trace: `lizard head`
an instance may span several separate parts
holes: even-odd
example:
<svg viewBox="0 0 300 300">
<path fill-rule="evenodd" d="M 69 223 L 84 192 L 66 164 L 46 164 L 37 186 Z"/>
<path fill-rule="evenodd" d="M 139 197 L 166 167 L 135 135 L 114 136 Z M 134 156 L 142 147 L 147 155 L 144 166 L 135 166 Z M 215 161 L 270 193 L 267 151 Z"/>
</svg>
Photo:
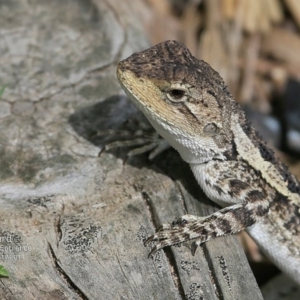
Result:
<svg viewBox="0 0 300 300">
<path fill-rule="evenodd" d="M 183 44 L 175 41 L 166 41 L 139 53 L 135 53 L 118 64 L 117 71 L 118 80 L 129 97 L 145 115 L 154 127 L 181 155 L 188 163 L 201 163 L 216 158 L 221 159 L 228 150 L 230 142 L 230 120 L 231 112 L 235 102 L 230 96 L 220 75 L 206 63 L 195 58 Z"/>
</svg>

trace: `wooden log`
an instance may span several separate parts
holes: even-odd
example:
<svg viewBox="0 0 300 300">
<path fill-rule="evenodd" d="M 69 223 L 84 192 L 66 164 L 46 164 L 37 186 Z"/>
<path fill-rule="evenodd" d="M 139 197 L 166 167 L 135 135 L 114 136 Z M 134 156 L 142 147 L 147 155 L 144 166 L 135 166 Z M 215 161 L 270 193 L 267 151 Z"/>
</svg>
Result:
<svg viewBox="0 0 300 300">
<path fill-rule="evenodd" d="M 208 214 L 217 209 L 201 192 L 187 166 L 174 151 L 170 150 L 150 163 L 145 156 L 131 158 L 125 165 L 126 150 L 118 150 L 97 156 L 107 139 L 96 135 L 99 130 L 124 128 L 126 120 L 133 118 L 141 118 L 137 111 L 124 97 L 115 77 L 115 65 L 121 58 L 149 46 L 135 13 L 146 8 L 140 3 L 128 1 L 29 1 L 14 0 L 2 3 L 0 11 L 1 32 L 0 49 L 1 64 L 0 83 L 7 86 L 3 96 L 0 100 L 0 148 L 1 152 L 0 177 L 0 263 L 10 272 L 10 277 L 0 279 L 0 299 L 232 299 L 263 299 L 243 253 L 235 237 L 220 238 L 205 244 L 192 256 L 188 245 L 168 248 L 157 252 L 152 259 L 148 258 L 149 249 L 142 244 L 147 236 L 153 233 L 159 224 L 169 222 L 185 213 Z"/>
</svg>

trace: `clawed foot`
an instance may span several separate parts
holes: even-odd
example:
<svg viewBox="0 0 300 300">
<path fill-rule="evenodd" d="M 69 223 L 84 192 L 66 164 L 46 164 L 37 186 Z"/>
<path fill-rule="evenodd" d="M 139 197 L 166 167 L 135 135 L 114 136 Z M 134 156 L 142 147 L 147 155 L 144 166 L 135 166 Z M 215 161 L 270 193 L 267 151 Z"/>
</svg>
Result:
<svg viewBox="0 0 300 300">
<path fill-rule="evenodd" d="M 99 157 L 104 151 L 108 151 L 112 149 L 126 147 L 132 147 L 134 148 L 127 153 L 128 158 L 149 152 L 148 158 L 151 160 L 170 147 L 169 143 L 161 137 L 159 135 L 148 123 L 138 122 L 138 124 L 132 120 L 128 120 L 128 124 L 124 124 L 124 128 L 119 130 L 115 129 L 110 129 L 98 131 L 94 136 L 105 136 L 111 137 L 113 141 L 108 142 L 101 150 L 98 155 Z M 137 127 L 140 130 L 136 130 Z M 126 138 L 124 141 L 124 137 Z"/>
<path fill-rule="evenodd" d="M 197 239 L 201 234 L 201 223 L 203 218 L 198 217 L 191 215 L 186 215 L 169 224 L 165 224 L 160 227 L 157 233 L 149 237 L 145 242 L 145 246 L 152 242 L 154 245 L 149 253 L 149 257 L 153 255 L 153 253 L 160 249 L 164 247 L 182 243 L 189 240 Z M 192 253 L 194 254 L 197 248 L 204 240 L 201 239 L 194 242 L 192 246 Z M 198 231 L 198 230 L 200 230 L 200 235 Z"/>
</svg>

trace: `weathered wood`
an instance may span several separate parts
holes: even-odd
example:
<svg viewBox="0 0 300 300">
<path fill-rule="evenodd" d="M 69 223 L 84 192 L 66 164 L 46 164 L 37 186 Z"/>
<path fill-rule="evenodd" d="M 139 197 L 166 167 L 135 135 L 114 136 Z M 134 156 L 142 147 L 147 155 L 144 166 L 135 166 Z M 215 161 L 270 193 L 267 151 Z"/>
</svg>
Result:
<svg viewBox="0 0 300 300">
<path fill-rule="evenodd" d="M 30 1 L 13 0 L 0 2 L 0 54 L 1 60 L 0 85 L 5 84 L 7 88 L 0 102 L 0 181 L 0 263 L 10 271 L 10 277 L 0 280 L 0 299 L 242 299 L 262 299 L 245 257 L 234 236 L 209 242 L 198 250 L 193 257 L 188 246 L 184 245 L 157 252 L 152 260 L 147 257 L 149 249 L 143 246 L 143 242 L 159 224 L 169 222 L 185 213 L 184 206 L 188 212 L 204 215 L 212 212 L 212 203 L 206 199 L 197 186 L 190 171 L 173 150 L 169 151 L 151 163 L 144 156 L 132 158 L 125 165 L 126 150 L 115 151 L 98 156 L 98 152 L 108 138 L 96 134 L 98 130 L 120 128 L 128 118 L 139 116 L 135 108 L 126 101 L 115 78 L 115 64 L 123 57 L 148 46 L 136 17 L 132 14 L 141 4 L 134 1 Z"/>
</svg>

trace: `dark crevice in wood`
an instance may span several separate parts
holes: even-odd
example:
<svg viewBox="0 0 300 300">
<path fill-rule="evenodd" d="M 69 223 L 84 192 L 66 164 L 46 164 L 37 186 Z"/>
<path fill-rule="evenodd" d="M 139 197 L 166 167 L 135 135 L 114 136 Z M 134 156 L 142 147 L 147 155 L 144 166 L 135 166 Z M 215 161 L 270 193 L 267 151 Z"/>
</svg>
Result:
<svg viewBox="0 0 300 300">
<path fill-rule="evenodd" d="M 171 250 L 169 246 L 168 248 L 166 248 L 164 252 L 169 263 L 170 269 L 170 273 L 172 277 L 174 284 L 177 288 L 180 296 L 181 296 L 182 299 L 186 299 L 183 286 L 176 261 L 177 261 L 174 256 L 172 249 Z"/>
<path fill-rule="evenodd" d="M 174 181 L 174 184 L 178 195 L 180 195 L 180 199 L 185 211 L 184 214 L 187 214 L 188 212 L 187 202 L 186 201 L 183 190 L 182 191 L 182 186 L 180 182 L 178 181 Z"/>
<path fill-rule="evenodd" d="M 204 256 L 206 259 L 210 273 L 210 277 L 212 282 L 212 285 L 215 286 L 215 292 L 217 297 L 221 300 L 225 300 L 224 296 L 222 292 L 222 289 L 219 283 L 212 263 L 212 259 L 208 250 L 205 244 L 204 243 L 201 247 L 203 251 Z"/>
<path fill-rule="evenodd" d="M 48 252 L 50 257 L 53 261 L 55 269 L 58 275 L 66 282 L 67 286 L 83 300 L 89 300 L 89 298 L 85 295 L 83 291 L 81 291 L 78 287 L 67 274 L 59 265 L 59 261 L 55 254 L 55 253 L 50 243 L 48 243 Z"/>
<path fill-rule="evenodd" d="M 0 294 L 2 298 L 3 296 L 3 299 L 8 300 L 13 299 L 11 298 L 13 295 L 13 293 L 9 287 L 5 284 L 4 283 L 2 279 L 0 278 L 1 285 L 4 287 L 1 289 L 0 290 Z M 5 295 L 3 294 L 4 292 L 5 294 Z"/>
<path fill-rule="evenodd" d="M 58 247 L 62 237 L 61 222 L 61 216 L 59 216 L 59 217 L 55 223 L 55 230 L 57 237 L 57 247 Z"/>
<path fill-rule="evenodd" d="M 164 251 L 164 252 L 169 263 L 170 271 L 174 284 L 177 288 L 180 295 L 182 299 L 185 299 L 184 290 L 180 279 L 180 275 L 178 269 L 175 258 L 172 251 L 171 251 L 170 247 L 167 247 L 167 248 L 159 250 L 160 251 Z M 150 217 L 153 224 L 155 228 L 157 228 L 161 225 L 158 225 L 157 218 L 153 204 L 150 197 L 149 196 L 146 192 L 142 192 L 142 196 L 145 201 L 150 213 Z"/>
<path fill-rule="evenodd" d="M 142 196 L 146 203 L 146 205 L 148 208 L 150 214 L 150 218 L 154 227 L 157 229 L 161 224 L 158 224 L 157 217 L 157 213 L 156 215 L 155 209 L 151 200 L 151 199 L 147 193 L 148 192 L 142 192 Z"/>
</svg>

